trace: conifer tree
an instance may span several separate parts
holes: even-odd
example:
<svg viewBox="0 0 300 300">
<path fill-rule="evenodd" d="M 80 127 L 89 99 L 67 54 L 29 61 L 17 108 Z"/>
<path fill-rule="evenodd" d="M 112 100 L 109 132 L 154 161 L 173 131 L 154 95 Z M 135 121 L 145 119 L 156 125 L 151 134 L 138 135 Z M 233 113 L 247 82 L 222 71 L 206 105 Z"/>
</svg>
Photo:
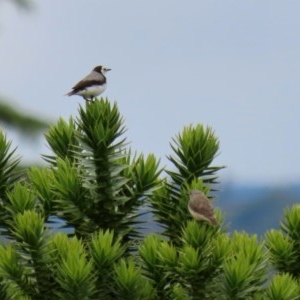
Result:
<svg viewBox="0 0 300 300">
<path fill-rule="evenodd" d="M 48 166 L 41 168 L 33 167 L 23 176 L 16 171 L 20 160 L 4 134 L 0 132 L 0 299 L 215 299 L 297 299 L 299 294 L 298 269 L 299 244 L 298 239 L 300 216 L 298 207 L 293 208 L 287 215 L 281 231 L 272 231 L 267 234 L 266 243 L 255 237 L 239 231 L 230 236 L 226 231 L 221 211 L 216 209 L 217 226 L 193 219 L 187 208 L 190 189 L 202 190 L 213 202 L 212 191 L 217 194 L 218 173 L 224 166 L 214 166 L 213 161 L 219 150 L 219 141 L 211 128 L 200 124 L 187 126 L 171 142 L 172 153 L 167 156 L 171 166 L 163 169 L 155 155 L 136 154 L 129 146 L 125 137 L 126 128 L 116 104 L 103 98 L 79 107 L 78 117 L 72 117 L 67 121 L 61 119 L 49 128 L 46 138 L 52 153 L 44 156 Z M 270 272 L 271 261 L 279 272 L 273 276 Z M 157 229 L 148 226 L 156 221 Z"/>
</svg>

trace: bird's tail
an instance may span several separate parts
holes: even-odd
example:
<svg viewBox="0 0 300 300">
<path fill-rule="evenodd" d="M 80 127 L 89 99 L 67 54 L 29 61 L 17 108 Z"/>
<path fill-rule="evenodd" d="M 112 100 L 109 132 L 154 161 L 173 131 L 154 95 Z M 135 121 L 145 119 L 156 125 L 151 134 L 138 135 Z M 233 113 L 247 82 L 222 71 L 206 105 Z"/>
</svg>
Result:
<svg viewBox="0 0 300 300">
<path fill-rule="evenodd" d="M 71 91 L 65 94 L 63 95 L 67 96 L 71 96 L 74 95 L 74 91 Z"/>
</svg>

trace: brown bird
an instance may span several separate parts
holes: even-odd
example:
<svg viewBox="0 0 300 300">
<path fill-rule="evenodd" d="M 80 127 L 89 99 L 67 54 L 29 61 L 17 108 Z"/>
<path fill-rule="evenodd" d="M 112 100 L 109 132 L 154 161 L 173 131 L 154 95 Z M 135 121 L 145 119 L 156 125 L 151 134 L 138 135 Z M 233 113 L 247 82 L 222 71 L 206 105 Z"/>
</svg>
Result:
<svg viewBox="0 0 300 300">
<path fill-rule="evenodd" d="M 192 190 L 190 194 L 190 199 L 188 205 L 188 209 L 190 213 L 194 218 L 194 219 L 208 222 L 212 225 L 216 226 L 218 224 L 215 218 L 214 213 L 213 207 L 210 201 L 202 191 L 198 190 Z"/>
</svg>

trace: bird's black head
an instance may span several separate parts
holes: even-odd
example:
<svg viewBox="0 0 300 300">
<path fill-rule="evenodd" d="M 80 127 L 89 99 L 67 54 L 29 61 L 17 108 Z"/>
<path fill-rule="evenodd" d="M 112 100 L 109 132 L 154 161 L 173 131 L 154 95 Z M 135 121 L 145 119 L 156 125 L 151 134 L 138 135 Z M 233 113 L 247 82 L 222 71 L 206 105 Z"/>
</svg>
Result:
<svg viewBox="0 0 300 300">
<path fill-rule="evenodd" d="M 98 66 L 94 68 L 93 71 L 94 71 L 101 74 L 105 74 L 106 72 L 112 70 L 108 68 L 103 66 Z"/>
</svg>

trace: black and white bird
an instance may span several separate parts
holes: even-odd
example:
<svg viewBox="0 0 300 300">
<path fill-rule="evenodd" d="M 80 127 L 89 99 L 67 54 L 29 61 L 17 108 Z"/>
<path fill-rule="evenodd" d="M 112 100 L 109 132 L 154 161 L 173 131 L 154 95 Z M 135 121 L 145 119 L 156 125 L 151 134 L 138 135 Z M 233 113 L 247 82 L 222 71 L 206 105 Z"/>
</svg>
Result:
<svg viewBox="0 0 300 300">
<path fill-rule="evenodd" d="M 77 95 L 81 96 L 87 101 L 91 101 L 97 96 L 104 92 L 106 88 L 106 78 L 105 76 L 106 72 L 112 70 L 108 68 L 103 66 L 98 66 L 93 69 L 91 73 L 85 77 L 74 86 L 70 92 L 65 95 L 69 95 L 67 96 Z"/>
</svg>

